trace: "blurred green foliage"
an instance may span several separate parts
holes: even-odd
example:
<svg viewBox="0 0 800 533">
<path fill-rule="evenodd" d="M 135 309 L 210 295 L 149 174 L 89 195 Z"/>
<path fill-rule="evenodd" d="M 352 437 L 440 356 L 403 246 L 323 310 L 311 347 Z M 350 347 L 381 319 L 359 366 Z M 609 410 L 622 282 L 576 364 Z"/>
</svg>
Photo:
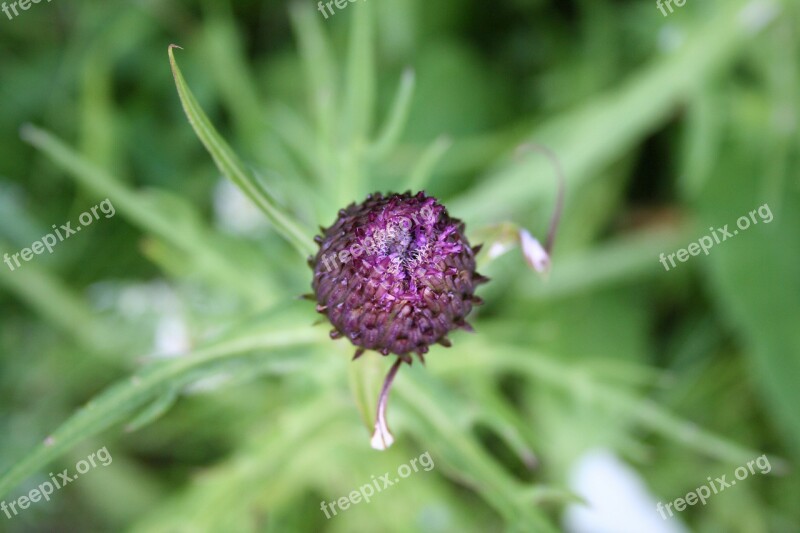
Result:
<svg viewBox="0 0 800 533">
<path fill-rule="evenodd" d="M 358 0 L 326 21 L 311 2 L 76 2 L 58 0 L 0 20 L 0 253 L 14 253 L 108 197 L 118 212 L 14 271 L 0 264 L 0 500 L 11 501 L 105 445 L 115 460 L 11 519 L 0 514 L 0 531 L 542 531 L 560 529 L 564 508 L 576 501 L 570 481 L 576 462 L 589 450 L 607 448 L 631 465 L 658 500 L 669 501 L 765 453 L 774 469 L 674 518 L 696 531 L 800 531 L 800 484 L 795 470 L 800 451 L 800 234 L 798 5 L 790 1 L 691 1 L 664 18 L 652 2 L 580 0 L 564 1 Z M 512 221 L 543 237 L 552 208 L 552 169 L 543 157 L 514 158 L 515 148 L 526 141 L 545 144 L 557 153 L 567 173 L 568 196 L 551 277 L 545 283 L 528 270 L 517 249 L 483 266 L 493 281 L 479 292 L 487 303 L 474 318 L 477 333 L 455 335 L 453 349 L 434 348 L 426 366 L 402 369 L 388 411 L 398 443 L 386 453 L 370 450 L 367 427 L 388 361 L 372 353 L 351 364 L 352 347 L 330 341 L 310 303 L 295 300 L 309 289 L 310 273 L 304 263 L 316 225 L 330 225 L 338 209 L 370 192 L 423 188 L 439 197 L 476 238 L 494 224 Z M 336 499 L 429 450 L 436 466 L 327 521 L 318 502 Z M 657 260 L 766 203 L 775 216 L 667 273 Z M 196 136 L 183 111 L 166 52 L 172 42 L 185 48 L 174 54 L 196 104 L 220 133 Z M 268 214 L 263 217 L 220 176 L 232 177 Z"/>
</svg>

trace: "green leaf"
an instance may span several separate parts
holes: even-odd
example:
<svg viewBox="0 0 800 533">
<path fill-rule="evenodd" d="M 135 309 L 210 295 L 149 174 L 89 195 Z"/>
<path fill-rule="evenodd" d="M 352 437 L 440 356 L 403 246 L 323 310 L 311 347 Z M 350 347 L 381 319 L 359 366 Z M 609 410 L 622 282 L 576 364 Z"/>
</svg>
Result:
<svg viewBox="0 0 800 533">
<path fill-rule="evenodd" d="M 346 88 L 344 98 L 344 110 L 345 138 L 349 139 L 351 143 L 358 143 L 363 142 L 370 131 L 375 97 L 375 79 L 373 49 L 374 51 L 372 4 L 363 2 L 353 14 L 354 18 L 350 34 L 349 47 L 346 68 Z"/>
<path fill-rule="evenodd" d="M 742 464 L 764 452 L 752 450 L 703 429 L 674 415 L 653 401 L 633 394 L 619 386 L 602 383 L 580 368 L 567 366 L 558 362 L 551 357 L 509 345 L 487 344 L 479 339 L 473 339 L 468 350 L 454 345 L 452 357 L 437 363 L 437 370 L 458 373 L 471 369 L 500 373 L 504 371 L 524 374 L 558 389 L 572 394 L 577 397 L 591 393 L 594 402 L 610 407 L 637 422 L 640 426 L 693 449 L 731 464 Z M 776 459 L 774 463 L 783 465 L 782 460 Z M 483 330 L 488 333 L 485 324 Z"/>
<path fill-rule="evenodd" d="M 132 190 L 113 176 L 93 164 L 62 141 L 48 132 L 26 123 L 21 129 L 21 137 L 40 150 L 78 182 L 100 197 L 107 196 L 119 213 L 136 226 L 157 236 L 175 248 L 188 254 L 198 270 L 204 274 L 207 280 L 219 286 L 234 290 L 246 301 L 255 307 L 262 307 L 276 301 L 276 289 L 261 272 L 255 273 L 245 270 L 214 247 L 207 244 L 215 237 L 209 229 L 200 225 L 200 219 L 193 207 L 179 196 L 163 191 L 140 192 Z"/>
<path fill-rule="evenodd" d="M 249 169 L 244 166 L 232 150 L 219 134 L 199 105 L 185 81 L 174 57 L 174 49 L 181 47 L 170 45 L 168 53 L 176 85 L 182 104 L 190 123 L 198 137 L 214 160 L 219 170 L 234 183 L 263 211 L 279 233 L 298 251 L 304 259 L 315 252 L 311 235 L 307 232 L 287 213 L 282 210 Z"/>
<path fill-rule="evenodd" d="M 103 322 L 83 300 L 60 280 L 35 263 L 27 263 L 12 271 L 2 266 L 0 270 L 0 286 L 4 286 L 38 312 L 47 320 L 73 338 L 84 347 L 94 352 L 107 354 L 112 350 L 121 348 L 113 334 L 109 332 L 108 325 Z M 0 238 L 0 255 L 6 251 L 12 252 L 12 247 Z"/>
<path fill-rule="evenodd" d="M 312 344 L 324 337 L 315 330 L 293 325 L 302 321 L 305 314 L 298 307 L 303 304 L 298 303 L 296 308 L 284 309 L 265 316 L 263 320 L 271 325 L 252 328 L 229 339 L 217 341 L 186 355 L 151 364 L 129 378 L 110 387 L 90 401 L 26 456 L 14 462 L 10 469 L 0 476 L 0 499 L 16 486 L 78 443 L 123 421 L 138 409 L 172 389 L 179 388 L 197 379 L 197 371 L 257 350 L 267 350 L 280 363 L 277 353 L 284 349 Z"/>
<path fill-rule="evenodd" d="M 428 443 L 444 458 L 451 473 L 478 493 L 513 526 L 541 532 L 556 531 L 542 512 L 522 498 L 522 491 L 526 487 L 510 476 L 483 448 L 470 430 L 470 418 L 465 415 L 463 406 L 453 394 L 421 365 L 404 368 L 395 385 L 400 400 L 407 405 L 412 414 L 408 422 L 420 440 Z"/>
<path fill-rule="evenodd" d="M 383 128 L 371 148 L 370 154 L 373 159 L 380 159 L 388 154 L 397 144 L 401 136 L 408 118 L 416 80 L 415 72 L 409 68 L 404 71 L 400 81 L 400 84 L 389 114 Z"/>
<path fill-rule="evenodd" d="M 800 316 L 800 195 L 794 181 L 796 174 L 787 172 L 797 158 L 797 147 L 790 154 L 782 153 L 780 140 L 765 134 L 770 129 L 759 123 L 752 123 L 746 128 L 737 124 L 738 131 L 749 131 L 752 136 L 769 142 L 769 154 L 751 144 L 757 139 L 744 139 L 725 148 L 726 157 L 720 159 L 703 193 L 699 207 L 701 220 L 693 240 L 712 234 L 711 228 L 722 228 L 727 225 L 730 232 L 739 232 L 712 247 L 707 258 L 703 255 L 694 259 L 707 273 L 708 285 L 720 311 L 743 344 L 743 355 L 748 360 L 754 382 L 770 407 L 768 411 L 773 420 L 785 429 L 787 444 L 800 456 L 800 347 L 800 330 L 797 323 Z M 765 179 L 775 169 L 779 169 L 781 182 L 777 193 L 771 193 L 771 184 Z M 741 216 L 749 220 L 750 226 L 744 231 L 736 225 Z M 772 121 L 772 115 L 765 113 L 764 123 Z M 757 224 L 753 224 L 750 213 L 755 210 Z"/>
<path fill-rule="evenodd" d="M 592 100 L 583 107 L 543 125 L 529 134 L 528 141 L 549 146 L 563 162 L 569 190 L 577 188 L 640 142 L 642 138 L 666 121 L 680 103 L 692 98 L 703 82 L 729 63 L 736 53 L 761 26 L 754 26 L 749 17 L 744 16 L 745 2 L 736 1 L 721 6 L 708 24 L 699 26 L 679 51 L 653 63 L 624 84 L 605 95 Z M 552 198 L 552 181 L 533 177 L 547 176 L 551 171 L 549 162 L 539 158 L 531 158 L 525 162 L 519 162 L 510 154 L 502 167 L 484 177 L 478 185 L 449 202 L 449 210 L 474 222 L 493 222 L 512 211 L 530 210 L 532 198 Z"/>
<path fill-rule="evenodd" d="M 160 396 L 147 407 L 140 412 L 137 416 L 126 425 L 126 431 L 130 432 L 137 431 L 154 422 L 164 415 L 178 400 L 178 394 L 179 390 L 176 388 L 170 388 L 168 391 Z"/>
<path fill-rule="evenodd" d="M 365 354 L 364 356 L 348 365 L 348 373 L 350 388 L 363 422 L 367 430 L 366 435 L 371 435 L 373 431 L 377 409 L 379 395 L 387 370 L 385 363 L 382 359 L 371 354 Z"/>
<path fill-rule="evenodd" d="M 441 136 L 432 142 L 424 152 L 410 174 L 406 188 L 413 192 L 417 192 L 425 189 L 432 176 L 435 167 L 453 144 L 452 140 L 446 136 Z"/>
<path fill-rule="evenodd" d="M 332 185 L 336 177 L 335 169 L 337 164 L 334 151 L 335 127 L 338 119 L 334 103 L 338 101 L 336 89 L 336 62 L 331 52 L 332 46 L 322 28 L 318 15 L 306 3 L 296 2 L 290 5 L 291 20 L 298 42 L 309 91 L 310 106 L 315 121 L 317 138 L 315 149 L 321 162 L 320 166 L 327 172 L 322 178 Z"/>
</svg>

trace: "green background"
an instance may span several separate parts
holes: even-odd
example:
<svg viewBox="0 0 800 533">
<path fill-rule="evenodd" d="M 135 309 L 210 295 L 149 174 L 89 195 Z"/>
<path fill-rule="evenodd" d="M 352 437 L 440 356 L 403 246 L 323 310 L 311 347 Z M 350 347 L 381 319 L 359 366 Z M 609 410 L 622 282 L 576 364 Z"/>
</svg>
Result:
<svg viewBox="0 0 800 533">
<path fill-rule="evenodd" d="M 0 264 L 0 501 L 10 502 L 104 446 L 114 459 L 10 520 L 0 513 L 0 531 L 561 531 L 566 508 L 582 501 L 570 482 L 580 459 L 593 449 L 609 450 L 630 468 L 655 501 L 671 501 L 765 453 L 771 460 L 770 475 L 757 475 L 666 522 L 696 531 L 800 532 L 800 485 L 795 467 L 800 454 L 800 236 L 798 4 L 793 1 L 690 1 L 665 18 L 652 1 L 436 0 L 356 0 L 326 20 L 312 2 L 187 1 L 88 2 L 59 0 L 34 4 L 11 20 L 0 12 L 0 253 L 15 254 L 108 197 L 117 215 L 100 220 L 14 271 Z M 480 269 L 493 280 L 477 292 L 487 303 L 470 317 L 476 333 L 456 332 L 452 349 L 433 348 L 423 365 L 402 368 L 390 400 L 389 421 L 398 443 L 385 453 L 370 449 L 368 424 L 389 359 L 372 353 L 351 364 L 352 346 L 330 340 L 311 303 L 296 298 L 309 290 L 311 274 L 305 263 L 316 227 L 331 225 L 339 209 L 373 191 L 427 190 L 465 222 L 472 243 L 485 242 Z M 544 280 L 527 267 L 518 248 L 490 261 L 491 245 L 511 245 L 520 226 L 544 238 L 555 195 L 554 170 L 543 156 L 514 153 L 525 142 L 553 149 L 567 176 L 566 204 L 550 275 Z M 427 452 L 436 464 L 328 521 L 319 507 Z M 766 204 L 775 217 L 668 271 L 657 260 Z M 184 114 L 166 51 L 171 43 L 187 86 L 218 132 L 203 139 L 222 166 L 217 168 Z M 223 173 L 246 188 L 266 214 L 236 192 Z"/>
</svg>

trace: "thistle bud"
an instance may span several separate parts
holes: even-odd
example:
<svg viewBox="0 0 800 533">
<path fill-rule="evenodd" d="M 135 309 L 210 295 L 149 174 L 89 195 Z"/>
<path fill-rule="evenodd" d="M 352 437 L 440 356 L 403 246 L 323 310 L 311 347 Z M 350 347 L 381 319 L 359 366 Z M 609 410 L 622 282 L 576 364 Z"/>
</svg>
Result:
<svg viewBox="0 0 800 533">
<path fill-rule="evenodd" d="M 464 223 L 447 215 L 447 210 L 433 198 L 421 192 L 413 196 L 409 192 L 402 194 L 372 194 L 360 205 L 353 204 L 341 210 L 335 223 L 315 239 L 320 247 L 316 256 L 308 260 L 315 273 L 312 284 L 318 312 L 325 315 L 333 326 L 331 338 L 346 338 L 357 347 L 354 360 L 367 350 L 375 350 L 383 355 L 396 354 L 398 358 L 387 375 L 379 399 L 372 444 L 375 449 L 387 449 L 394 440 L 388 428 L 385 414 L 389 390 L 401 363 L 411 364 L 414 353 L 424 362 L 424 355 L 434 343 L 451 346 L 447 334 L 456 328 L 472 329 L 466 320 L 473 306 L 482 303 L 474 294 L 476 286 L 489 280 L 476 272 L 475 255 L 480 247 L 472 248 L 464 234 Z"/>
<path fill-rule="evenodd" d="M 410 194 L 370 195 L 365 202 L 342 209 L 335 223 L 318 238 L 319 252 L 310 262 L 314 271 L 313 287 L 319 312 L 325 314 L 333 326 L 332 337 L 346 337 L 357 348 L 356 357 L 366 350 L 375 350 L 384 355 L 394 354 L 410 364 L 412 353 L 422 358 L 433 343 L 448 345 L 447 333 L 458 328 L 471 329 L 466 319 L 479 299 L 474 294 L 476 286 L 487 280 L 475 272 L 475 252 L 464 235 L 464 223 L 449 216 L 444 206 L 421 192 L 414 196 Z"/>
</svg>

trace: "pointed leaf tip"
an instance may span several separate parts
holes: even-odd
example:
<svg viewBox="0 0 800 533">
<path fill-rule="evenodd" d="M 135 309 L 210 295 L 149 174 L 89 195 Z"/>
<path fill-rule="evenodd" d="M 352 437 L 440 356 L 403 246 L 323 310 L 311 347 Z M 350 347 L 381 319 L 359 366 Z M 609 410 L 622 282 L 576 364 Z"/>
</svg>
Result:
<svg viewBox="0 0 800 533">
<path fill-rule="evenodd" d="M 216 129 L 197 101 L 185 80 L 174 56 L 173 49 L 182 47 L 171 43 L 168 48 L 169 60 L 179 98 L 190 125 L 222 174 L 238 187 L 266 216 L 281 235 L 304 257 L 316 254 L 312 244 L 312 237 L 298 220 L 287 210 L 278 203 L 259 180 L 239 158 L 230 146 Z"/>
</svg>

